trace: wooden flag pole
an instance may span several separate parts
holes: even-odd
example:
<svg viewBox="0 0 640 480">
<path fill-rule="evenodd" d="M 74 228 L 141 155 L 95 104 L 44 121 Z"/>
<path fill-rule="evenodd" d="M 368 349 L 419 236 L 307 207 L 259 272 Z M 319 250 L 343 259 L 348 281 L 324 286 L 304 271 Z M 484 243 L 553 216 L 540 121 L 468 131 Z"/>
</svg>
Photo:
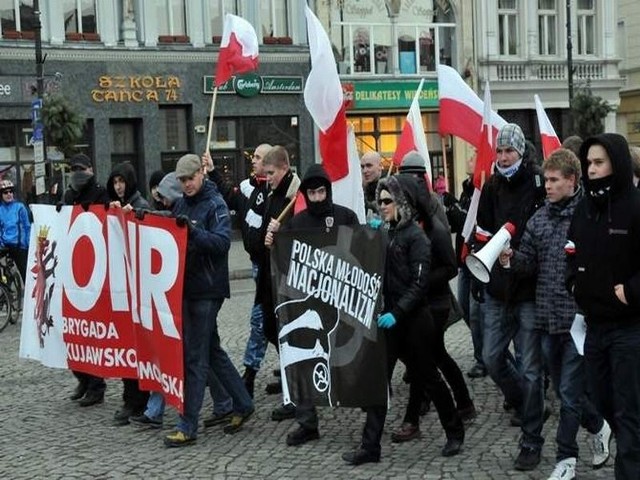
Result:
<svg viewBox="0 0 640 480">
<path fill-rule="evenodd" d="M 280 214 L 277 218 L 276 221 L 280 224 L 284 218 L 289 212 L 292 209 L 296 202 L 297 196 L 297 194 L 293 196 L 293 197 L 288 204 Z"/>
<path fill-rule="evenodd" d="M 445 183 L 447 187 L 447 192 L 449 189 L 448 174 L 447 170 L 446 147 L 445 139 L 442 135 L 441 138 L 441 146 L 442 150 L 443 166 L 443 170 L 445 181 Z"/>
<path fill-rule="evenodd" d="M 215 107 L 217 96 L 218 88 L 216 85 L 213 92 L 208 125 L 207 141 L 205 149 L 205 152 L 209 152 L 210 148 L 212 129 Z"/>
<path fill-rule="evenodd" d="M 391 176 L 393 170 L 395 163 L 394 165 L 393 158 L 390 163 L 389 170 L 388 168 L 387 176 Z"/>
</svg>

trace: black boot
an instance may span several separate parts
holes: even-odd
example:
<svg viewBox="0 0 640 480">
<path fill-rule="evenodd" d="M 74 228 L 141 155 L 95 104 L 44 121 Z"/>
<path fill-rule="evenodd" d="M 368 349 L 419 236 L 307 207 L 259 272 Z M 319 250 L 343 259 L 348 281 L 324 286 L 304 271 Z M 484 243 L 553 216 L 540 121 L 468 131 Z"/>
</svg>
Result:
<svg viewBox="0 0 640 480">
<path fill-rule="evenodd" d="M 247 391 L 252 399 L 254 398 L 254 387 L 255 379 L 257 371 L 247 366 L 242 377 Z"/>
</svg>

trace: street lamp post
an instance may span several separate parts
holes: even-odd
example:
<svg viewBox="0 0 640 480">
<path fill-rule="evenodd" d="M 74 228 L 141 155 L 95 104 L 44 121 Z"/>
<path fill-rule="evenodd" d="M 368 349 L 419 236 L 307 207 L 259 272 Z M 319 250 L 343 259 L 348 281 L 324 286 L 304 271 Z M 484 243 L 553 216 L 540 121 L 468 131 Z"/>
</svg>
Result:
<svg viewBox="0 0 640 480">
<path fill-rule="evenodd" d="M 573 97 L 573 73 L 572 50 L 573 49 L 572 42 L 571 19 L 571 0 L 566 0 L 566 18 L 567 40 L 567 66 L 568 88 L 568 96 L 570 113 L 568 116 L 568 129 L 572 134 L 573 124 L 571 112 Z"/>
<path fill-rule="evenodd" d="M 37 100 L 32 103 L 33 139 L 34 156 L 35 182 L 36 196 L 42 196 L 46 191 L 46 177 L 51 175 L 46 175 L 46 152 L 44 140 L 44 130 L 42 122 L 42 100 L 44 92 L 44 88 L 43 65 L 46 58 L 42 53 L 41 30 L 42 26 L 40 17 L 39 0 L 34 0 L 33 4 L 36 66 L 36 90 Z"/>
</svg>

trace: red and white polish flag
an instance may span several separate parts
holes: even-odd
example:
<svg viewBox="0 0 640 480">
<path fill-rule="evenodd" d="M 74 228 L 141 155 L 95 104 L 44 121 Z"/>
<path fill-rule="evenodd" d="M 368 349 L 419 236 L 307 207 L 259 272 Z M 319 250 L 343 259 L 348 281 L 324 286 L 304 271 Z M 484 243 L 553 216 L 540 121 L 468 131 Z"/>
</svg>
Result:
<svg viewBox="0 0 640 480">
<path fill-rule="evenodd" d="M 423 125 L 419 102 L 420 95 L 424 84 L 424 79 L 422 79 L 417 89 L 413 99 L 395 152 L 393 156 L 393 161 L 395 165 L 399 166 L 404 156 L 411 151 L 416 151 L 421 154 L 425 161 L 425 168 L 430 181 L 433 177 L 432 174 L 430 158 Z"/>
<path fill-rule="evenodd" d="M 477 217 L 477 213 L 481 191 L 484 183 L 491 176 L 496 156 L 494 145 L 497 132 L 491 124 L 492 116 L 491 96 L 489 82 L 485 82 L 482 124 L 479 137 L 475 165 L 473 175 L 473 180 L 474 190 L 463 228 L 462 233 L 464 240 L 469 242 Z"/>
<path fill-rule="evenodd" d="M 346 118 L 346 108 L 331 43 L 322 25 L 308 6 L 305 9 L 311 61 L 311 68 L 304 90 L 305 105 L 319 130 L 319 147 L 322 163 L 332 182 L 332 196 L 334 202 L 352 209 L 363 224 L 365 220 L 364 205 L 360 165 L 353 132 L 349 135 Z"/>
<path fill-rule="evenodd" d="M 219 87 L 225 83 L 235 74 L 245 73 L 257 69 L 258 65 L 258 39 L 255 31 L 252 25 L 246 20 L 240 17 L 230 14 L 226 14 L 223 28 L 223 32 L 216 70 L 215 79 L 215 86 Z"/>
<path fill-rule="evenodd" d="M 440 64 L 437 68 L 439 96 L 439 134 L 443 136 L 449 134 L 461 138 L 479 149 L 479 134 L 482 128 L 484 103 L 471 88 L 464 81 L 456 70 L 448 66 Z M 491 111 L 491 123 L 496 136 L 498 130 L 507 123 L 497 112 Z"/>
<path fill-rule="evenodd" d="M 534 97 L 538 123 L 540 133 L 543 152 L 543 158 L 546 160 L 553 151 L 561 147 L 561 143 L 545 111 L 541 101 L 539 95 L 535 94 Z"/>
</svg>

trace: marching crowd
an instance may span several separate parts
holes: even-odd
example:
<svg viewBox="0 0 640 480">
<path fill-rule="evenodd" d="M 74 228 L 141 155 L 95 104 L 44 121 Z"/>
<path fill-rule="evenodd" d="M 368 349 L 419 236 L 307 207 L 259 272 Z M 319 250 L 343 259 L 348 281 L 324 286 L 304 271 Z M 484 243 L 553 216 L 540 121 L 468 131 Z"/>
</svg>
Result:
<svg viewBox="0 0 640 480">
<path fill-rule="evenodd" d="M 592 434 L 592 468 L 600 468 L 608 461 L 611 438 L 616 438 L 615 476 L 620 479 L 640 479 L 640 191 L 636 187 L 640 173 L 640 152 L 618 134 L 603 134 L 584 140 L 572 136 L 544 162 L 538 162 L 533 148 L 518 125 L 506 124 L 497 134 L 494 172 L 482 186 L 474 235 L 464 238 L 462 231 L 473 194 L 473 158 L 459 200 L 442 188 L 432 191 L 423 158 L 416 152 L 407 153 L 396 175 L 383 175 L 380 155 L 371 151 L 360 158 L 368 228 L 383 229 L 388 240 L 384 271 L 383 308 L 376 322 L 386 339 L 389 381 L 398 359 L 405 363 L 409 394 L 403 421 L 391 434 L 392 442 L 408 442 L 420 437 L 420 415 L 433 404 L 445 435 L 442 456 L 455 456 L 464 448 L 465 426 L 476 417 L 476 408 L 460 368 L 448 352 L 443 338 L 450 318 L 458 309 L 470 328 L 475 364 L 467 374 L 471 378 L 489 375 L 504 396 L 504 407 L 512 410 L 511 424 L 522 429 L 514 468 L 525 472 L 538 467 L 543 443 L 542 427 L 550 412 L 545 405 L 546 381 L 550 379 L 560 406 L 556 443 L 556 466 L 549 480 L 575 479 L 578 448 L 576 437 L 580 425 Z M 105 189 L 96 182 L 90 159 L 80 153 L 71 159 L 70 185 L 63 204 L 107 204 L 143 215 L 152 212 L 172 216 L 188 230 L 183 302 L 184 410 L 175 429 L 163 438 L 167 447 L 180 447 L 196 442 L 201 407 L 208 386 L 215 410 L 203 420 L 204 426 L 223 425 L 225 434 L 239 431 L 254 412 L 254 382 L 270 342 L 278 350 L 278 321 L 274 311 L 269 250 L 281 230 L 318 230 L 359 223 L 355 212 L 333 203 L 331 182 L 322 165 L 311 165 L 301 180 L 291 169 L 286 148 L 261 144 L 252 156 L 253 174 L 235 188 L 224 179 L 208 154 L 181 156 L 173 173 L 151 175 L 151 203 L 140 194 L 134 169 L 128 162 L 114 167 Z M 240 216 L 243 244 L 251 260 L 256 289 L 242 376 L 227 356 L 218 333 L 217 314 L 230 293 L 228 266 L 232 209 Z M 136 380 L 123 380 L 123 406 L 114 416 L 115 425 L 136 424 L 159 428 L 163 424 L 164 402 L 161 394 L 140 391 Z M 387 406 L 368 407 L 360 448 L 343 454 L 344 461 L 353 465 L 379 461 Z M 480 251 L 506 222 L 515 226 L 509 247 L 501 251 L 486 285 L 475 279 L 463 261 L 469 251 Z M 294 417 L 299 426 L 286 437 L 289 447 L 319 439 L 318 412 L 310 402 L 277 406 L 270 417 L 276 421 Z M 82 372 L 74 372 L 79 382 L 71 397 L 84 407 L 104 402 L 105 380 Z M 10 207 L 12 186 L 1 183 L 0 227 L 6 246 L 5 231 L 15 236 L 15 227 L 6 228 L 7 214 L 23 216 Z M 580 355 L 569 331 L 578 313 L 587 321 L 584 356 Z M 307 209 L 294 215 L 287 208 L 299 190 L 305 198 Z M 458 290 L 455 296 L 448 285 L 457 276 Z M 277 393 L 282 387 L 276 380 L 267 390 Z M 18 228 L 18 243 L 24 239 L 24 229 Z"/>
</svg>

